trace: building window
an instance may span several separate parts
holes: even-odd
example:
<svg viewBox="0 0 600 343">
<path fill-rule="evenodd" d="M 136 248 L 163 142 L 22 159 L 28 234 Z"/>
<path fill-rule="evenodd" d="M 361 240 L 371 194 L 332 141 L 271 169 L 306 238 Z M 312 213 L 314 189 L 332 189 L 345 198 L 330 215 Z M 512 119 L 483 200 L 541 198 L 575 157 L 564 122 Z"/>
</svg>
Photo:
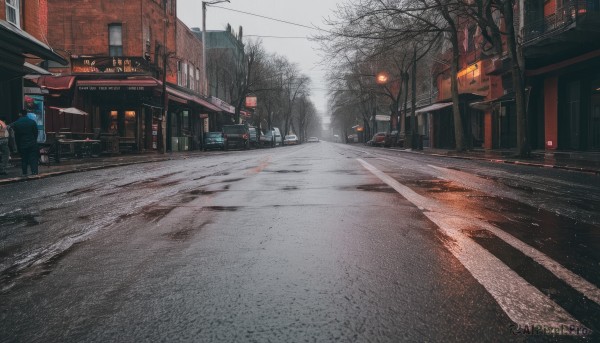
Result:
<svg viewBox="0 0 600 343">
<path fill-rule="evenodd" d="M 198 67 L 196 70 L 196 89 L 199 93 L 201 91 L 200 80 L 200 70 Z"/>
<path fill-rule="evenodd" d="M 188 66 L 186 62 L 182 63 L 182 82 L 181 86 L 186 87 L 186 88 L 189 87 L 188 82 Z"/>
<path fill-rule="evenodd" d="M 19 2 L 21 0 L 6 0 L 6 17 L 7 21 L 13 24 L 18 27 L 20 27 L 20 23 Z"/>
<path fill-rule="evenodd" d="M 177 62 L 177 84 L 180 86 L 184 85 L 183 84 L 183 76 L 182 67 L 182 63 L 179 59 Z"/>
<path fill-rule="evenodd" d="M 470 52 L 474 51 L 475 49 L 475 42 L 476 26 L 472 26 L 468 28 L 467 47 L 467 51 Z"/>
<path fill-rule="evenodd" d="M 109 24 L 109 56 L 123 56 L 122 30 L 122 24 Z"/>
</svg>

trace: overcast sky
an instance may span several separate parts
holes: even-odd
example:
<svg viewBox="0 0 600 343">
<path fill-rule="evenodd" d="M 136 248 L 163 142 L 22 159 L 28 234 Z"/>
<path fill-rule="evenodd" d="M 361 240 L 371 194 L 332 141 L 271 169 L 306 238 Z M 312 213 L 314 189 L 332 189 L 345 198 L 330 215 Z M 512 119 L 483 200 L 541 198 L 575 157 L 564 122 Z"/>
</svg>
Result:
<svg viewBox="0 0 600 343">
<path fill-rule="evenodd" d="M 302 0 L 298 1 L 284 0 L 230 0 L 230 3 L 222 3 L 217 6 L 239 11 L 252 13 L 308 26 L 317 26 L 325 28 L 322 18 L 331 16 L 332 11 L 341 0 Z M 306 39 L 282 38 L 266 38 L 261 38 L 264 46 L 268 52 L 286 56 L 290 61 L 298 64 L 302 72 L 312 79 L 311 97 L 320 114 L 326 114 L 327 109 L 326 98 L 326 86 L 324 80 L 325 71 L 320 65 L 320 58 L 317 44 Z M 306 37 L 317 33 L 317 31 L 274 21 L 250 15 L 214 7 L 208 7 L 207 14 L 207 30 L 223 30 L 229 22 L 237 33 L 240 25 L 243 26 L 244 36 L 248 38 L 252 35 L 286 37 Z M 189 27 L 202 27 L 202 0 L 178 0 L 178 17 Z"/>
</svg>

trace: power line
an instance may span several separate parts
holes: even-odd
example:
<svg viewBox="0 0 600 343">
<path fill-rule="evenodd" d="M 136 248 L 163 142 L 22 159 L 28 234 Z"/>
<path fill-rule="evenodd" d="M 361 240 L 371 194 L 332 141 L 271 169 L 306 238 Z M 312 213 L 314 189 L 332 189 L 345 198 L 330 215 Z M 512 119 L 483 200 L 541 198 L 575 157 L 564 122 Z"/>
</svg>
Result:
<svg viewBox="0 0 600 343">
<path fill-rule="evenodd" d="M 272 36 L 254 35 L 247 35 L 246 33 L 245 37 L 252 37 L 265 38 L 269 38 L 286 39 L 309 39 L 309 38 L 305 36 L 303 37 L 290 37 L 276 36 Z"/>
<path fill-rule="evenodd" d="M 311 26 L 309 26 L 288 21 L 265 16 L 253 13 L 237 10 L 220 6 L 210 6 L 212 7 L 239 13 L 262 18 L 291 25 L 310 29 L 315 30 L 321 31 L 329 33 L 333 33 L 331 32 L 317 27 Z"/>
</svg>

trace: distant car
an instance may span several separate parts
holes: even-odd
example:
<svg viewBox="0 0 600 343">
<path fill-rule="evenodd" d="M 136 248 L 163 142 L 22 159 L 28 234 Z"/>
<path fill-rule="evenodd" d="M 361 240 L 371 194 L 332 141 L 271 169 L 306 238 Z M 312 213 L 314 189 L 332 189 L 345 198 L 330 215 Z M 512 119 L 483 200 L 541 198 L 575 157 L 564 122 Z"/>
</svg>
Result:
<svg viewBox="0 0 600 343">
<path fill-rule="evenodd" d="M 222 132 L 209 132 L 204 135 L 204 143 L 203 150 L 211 150 L 216 149 L 225 150 L 226 141 Z"/>
<path fill-rule="evenodd" d="M 274 133 L 274 131 L 269 131 L 267 130 L 264 134 L 260 135 L 259 141 L 261 146 L 270 147 L 272 147 L 271 148 L 275 146 Z"/>
<path fill-rule="evenodd" d="M 370 145 L 376 146 L 389 147 L 391 146 L 391 137 L 389 133 L 385 132 L 377 132 L 373 137 L 370 142 Z"/>
<path fill-rule="evenodd" d="M 283 144 L 282 137 L 280 131 L 277 127 L 275 127 L 273 128 L 275 139 L 275 145 L 278 146 L 282 146 Z"/>
<path fill-rule="evenodd" d="M 242 149 L 249 149 L 250 145 L 250 137 L 248 127 L 245 125 L 238 124 L 240 125 L 227 125 L 223 126 L 223 133 L 225 140 L 225 151 L 231 147 Z"/>
<path fill-rule="evenodd" d="M 319 142 L 319 138 L 315 137 L 309 137 L 307 141 L 307 142 L 311 143 L 312 142 Z"/>
<path fill-rule="evenodd" d="M 283 145 L 298 145 L 299 143 L 299 141 L 296 135 L 288 135 L 284 137 Z"/>
</svg>

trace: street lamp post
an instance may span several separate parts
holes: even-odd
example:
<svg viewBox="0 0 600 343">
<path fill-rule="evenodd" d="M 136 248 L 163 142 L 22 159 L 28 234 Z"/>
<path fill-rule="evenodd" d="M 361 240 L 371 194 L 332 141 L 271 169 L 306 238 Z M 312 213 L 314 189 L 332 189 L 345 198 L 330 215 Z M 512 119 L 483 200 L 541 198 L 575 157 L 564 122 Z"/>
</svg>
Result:
<svg viewBox="0 0 600 343">
<path fill-rule="evenodd" d="M 202 1 L 202 39 L 203 49 L 202 47 L 203 58 L 202 65 L 203 63 L 204 83 L 205 95 L 207 96 L 209 95 L 208 84 L 208 80 L 206 62 L 206 16 L 207 6 L 225 2 L 229 3 L 231 0 L 216 0 L 212 1 Z"/>
</svg>

